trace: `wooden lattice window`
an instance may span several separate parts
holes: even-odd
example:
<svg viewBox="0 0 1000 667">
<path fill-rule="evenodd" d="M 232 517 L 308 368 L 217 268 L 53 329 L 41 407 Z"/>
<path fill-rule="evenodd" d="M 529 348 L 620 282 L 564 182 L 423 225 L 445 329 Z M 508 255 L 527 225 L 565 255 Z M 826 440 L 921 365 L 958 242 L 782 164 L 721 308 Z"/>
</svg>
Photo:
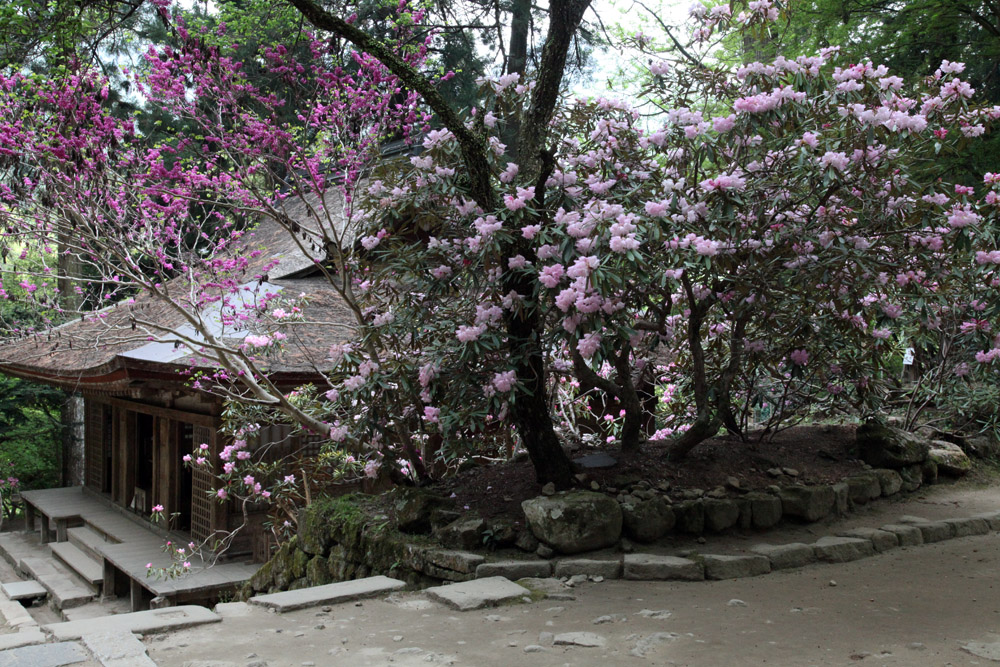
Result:
<svg viewBox="0 0 1000 667">
<path fill-rule="evenodd" d="M 214 480 L 211 468 L 200 466 L 195 466 L 192 471 L 191 533 L 194 539 L 201 540 L 209 537 L 213 533 L 215 528 L 213 515 L 215 507 L 215 502 L 210 495 Z M 193 441 L 195 449 L 202 443 L 209 443 L 210 461 L 215 461 L 214 434 L 211 429 L 203 426 L 194 426 Z"/>
</svg>

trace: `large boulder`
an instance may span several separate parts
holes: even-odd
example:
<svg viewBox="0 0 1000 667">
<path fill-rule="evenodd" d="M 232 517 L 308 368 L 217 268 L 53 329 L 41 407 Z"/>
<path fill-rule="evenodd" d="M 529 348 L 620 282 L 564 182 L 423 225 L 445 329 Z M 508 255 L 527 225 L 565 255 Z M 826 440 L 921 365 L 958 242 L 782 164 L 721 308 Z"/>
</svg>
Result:
<svg viewBox="0 0 1000 667">
<path fill-rule="evenodd" d="M 859 458 L 875 468 L 884 468 L 899 469 L 910 465 L 919 464 L 926 460 L 930 447 L 929 441 L 922 436 L 904 431 L 900 429 L 875 422 L 867 422 L 858 428 L 856 434 L 856 444 Z"/>
<path fill-rule="evenodd" d="M 604 548 L 614 545 L 621 537 L 623 518 L 621 509 L 617 501 L 603 494 L 586 491 L 565 491 L 549 496 L 541 496 L 523 501 L 522 506 L 529 528 L 540 541 L 559 552 L 569 554 Z"/>
<path fill-rule="evenodd" d="M 660 496 L 655 496 L 649 500 L 639 501 L 627 501 L 621 505 L 625 533 L 630 538 L 638 542 L 648 543 L 658 540 L 674 527 L 676 519 L 670 504 Z"/>
<path fill-rule="evenodd" d="M 939 473 L 956 477 L 965 475 L 972 467 L 972 462 L 968 455 L 957 445 L 946 441 L 933 440 L 927 457 L 936 464 Z"/>
</svg>

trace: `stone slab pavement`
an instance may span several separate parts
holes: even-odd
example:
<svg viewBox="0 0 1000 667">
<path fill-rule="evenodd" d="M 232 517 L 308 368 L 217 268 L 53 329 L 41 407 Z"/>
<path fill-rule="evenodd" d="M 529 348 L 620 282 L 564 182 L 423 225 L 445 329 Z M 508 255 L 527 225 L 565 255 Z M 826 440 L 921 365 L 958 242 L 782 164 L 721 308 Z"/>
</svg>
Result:
<svg viewBox="0 0 1000 667">
<path fill-rule="evenodd" d="M 114 631 L 108 631 L 82 635 L 82 642 L 103 667 L 157 667 L 146 654 L 145 646 L 132 632 Z"/>
<path fill-rule="evenodd" d="M 22 647 L 0 652 L 0 667 L 60 667 L 87 662 L 89 658 L 87 651 L 78 642 L 61 642 Z"/>
</svg>

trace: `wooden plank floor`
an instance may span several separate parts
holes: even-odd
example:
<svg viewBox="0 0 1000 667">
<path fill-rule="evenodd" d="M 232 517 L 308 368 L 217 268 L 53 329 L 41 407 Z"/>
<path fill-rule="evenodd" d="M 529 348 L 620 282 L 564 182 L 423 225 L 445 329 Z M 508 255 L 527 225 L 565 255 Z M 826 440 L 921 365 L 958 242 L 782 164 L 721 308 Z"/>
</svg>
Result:
<svg viewBox="0 0 1000 667">
<path fill-rule="evenodd" d="M 154 568 L 167 568 L 171 563 L 170 557 L 162 550 L 167 539 L 184 546 L 191 537 L 181 533 L 171 533 L 168 538 L 145 527 L 78 487 L 26 491 L 21 496 L 36 508 L 37 512 L 52 519 L 79 519 L 117 542 L 97 543 L 94 548 L 106 560 L 155 595 L 167 597 L 188 597 L 195 594 L 232 589 L 248 579 L 260 566 L 244 562 L 223 562 L 210 565 L 196 558 L 191 560 L 192 565 L 190 573 L 173 579 L 162 579 L 147 575 L 147 564 L 152 564 Z"/>
<path fill-rule="evenodd" d="M 197 558 L 191 559 L 191 572 L 170 580 L 147 575 L 147 564 L 151 564 L 155 568 L 168 568 L 171 564 L 171 558 L 162 551 L 163 541 L 159 540 L 142 543 L 132 542 L 102 546 L 100 550 L 104 558 L 152 593 L 166 597 L 231 588 L 237 586 L 254 574 L 259 566 L 247 563 L 233 562 L 218 563 L 208 566 Z"/>
<path fill-rule="evenodd" d="M 106 509 L 100 502 L 88 496 L 83 492 L 82 487 L 68 487 L 62 488 L 45 489 L 21 492 L 21 499 L 35 507 L 38 511 L 51 519 L 63 519 L 81 516 L 81 512 L 97 508 Z"/>
</svg>

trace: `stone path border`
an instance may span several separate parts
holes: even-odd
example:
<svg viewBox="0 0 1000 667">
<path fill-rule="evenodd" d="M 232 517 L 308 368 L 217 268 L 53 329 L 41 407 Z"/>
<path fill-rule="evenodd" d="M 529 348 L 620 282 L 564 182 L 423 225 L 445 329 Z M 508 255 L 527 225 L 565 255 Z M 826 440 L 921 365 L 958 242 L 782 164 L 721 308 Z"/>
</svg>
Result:
<svg viewBox="0 0 1000 667">
<path fill-rule="evenodd" d="M 541 578 L 580 575 L 603 578 L 654 581 L 696 581 L 729 579 L 763 575 L 775 570 L 801 567 L 817 562 L 835 563 L 853 561 L 904 546 L 913 546 L 961 537 L 987 534 L 991 531 L 1000 531 L 1000 510 L 967 517 L 932 521 L 908 515 L 878 528 L 857 528 L 840 531 L 820 538 L 815 543 L 758 544 L 751 547 L 746 555 L 695 554 L 687 557 L 635 553 L 613 558 L 589 559 L 579 558 L 527 561 L 513 560 L 486 562 L 477 566 L 475 573 L 476 578 L 501 576 L 513 580 L 529 577 Z"/>
</svg>

